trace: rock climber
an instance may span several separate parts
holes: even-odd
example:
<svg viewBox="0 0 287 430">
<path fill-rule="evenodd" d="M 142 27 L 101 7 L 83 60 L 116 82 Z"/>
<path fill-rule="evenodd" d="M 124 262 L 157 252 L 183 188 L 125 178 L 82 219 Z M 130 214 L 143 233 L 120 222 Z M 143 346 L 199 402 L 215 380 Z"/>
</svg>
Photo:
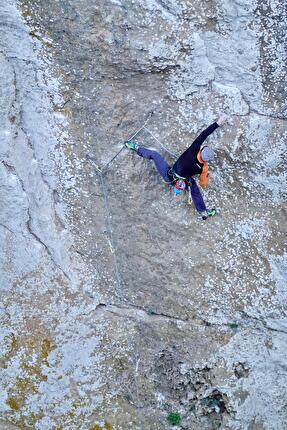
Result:
<svg viewBox="0 0 287 430">
<path fill-rule="evenodd" d="M 199 175 L 199 182 L 202 188 L 207 187 L 209 179 L 208 163 L 214 160 L 214 150 L 204 143 L 208 136 L 216 130 L 220 126 L 224 124 L 227 118 L 226 114 L 222 114 L 217 121 L 213 123 L 202 132 L 182 155 L 177 159 L 172 168 L 166 161 L 157 151 L 141 147 L 131 140 L 124 143 L 126 147 L 134 151 L 140 156 L 144 158 L 153 160 L 158 171 L 166 183 L 173 186 L 174 192 L 178 195 L 182 194 L 184 190 L 188 190 L 197 211 L 204 220 L 217 214 L 215 208 L 207 209 L 198 186 L 194 178 L 195 175 Z"/>
</svg>

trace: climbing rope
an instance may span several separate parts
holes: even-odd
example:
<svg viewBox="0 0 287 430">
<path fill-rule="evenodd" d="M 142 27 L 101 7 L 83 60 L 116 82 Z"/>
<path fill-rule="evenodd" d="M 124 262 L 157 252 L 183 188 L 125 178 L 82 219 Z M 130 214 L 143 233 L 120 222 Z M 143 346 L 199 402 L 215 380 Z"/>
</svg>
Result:
<svg viewBox="0 0 287 430">
<path fill-rule="evenodd" d="M 126 139 L 127 141 L 131 140 L 137 135 L 144 129 L 146 125 L 149 121 L 153 114 L 153 111 L 151 111 L 148 115 L 147 119 L 146 120 L 142 126 L 138 129 L 127 139 Z M 110 160 L 101 168 L 101 172 L 105 172 L 104 171 L 113 161 L 121 152 L 125 147 L 124 145 L 123 145 L 120 150 L 116 153 L 114 157 Z M 120 142 L 117 144 L 122 144 L 122 142 Z"/>
<path fill-rule="evenodd" d="M 153 111 L 151 111 L 143 125 L 139 128 L 131 135 L 129 137 L 126 141 L 130 141 L 136 136 L 143 130 L 146 130 L 153 139 L 167 152 L 173 157 L 177 159 L 179 157 L 178 156 L 169 150 L 146 126 L 149 121 L 153 115 Z M 92 162 L 99 173 L 104 173 L 108 166 L 115 160 L 125 147 L 126 146 L 121 144 L 123 143 L 119 141 L 117 145 L 122 145 L 120 149 L 103 167 L 99 167 L 95 162 L 93 158 L 88 154 L 86 154 L 86 158 Z"/>
<path fill-rule="evenodd" d="M 108 195 L 104 183 L 103 176 L 107 168 L 115 159 L 121 152 L 125 148 L 124 144 L 120 150 L 116 153 L 114 157 L 109 160 L 103 167 L 99 167 L 95 162 L 93 158 L 88 154 L 86 154 L 86 158 L 93 164 L 100 178 L 101 186 L 104 198 L 105 204 L 106 215 L 107 223 L 107 230 L 109 233 L 108 239 L 111 252 L 114 256 L 115 266 L 115 271 L 118 285 L 121 286 L 121 281 L 119 273 L 118 263 L 117 261 L 114 243 L 112 232 L 111 221 L 110 222 L 111 217 L 109 205 Z M 126 141 L 132 140 L 136 136 L 143 130 L 146 130 L 157 143 L 174 158 L 178 158 L 176 154 L 173 153 L 163 144 L 160 141 L 146 126 L 149 121 L 153 115 L 153 111 L 151 111 L 143 125 L 136 130 Z M 189 188 L 189 201 L 191 201 L 190 186 Z"/>
<path fill-rule="evenodd" d="M 104 204 L 106 216 L 106 226 L 108 233 L 108 241 L 111 253 L 113 254 L 115 273 L 117 295 L 121 303 L 126 302 L 123 292 L 123 284 L 120 273 L 119 267 L 120 267 L 117 256 L 117 251 L 113 234 L 111 221 L 112 217 L 111 212 L 108 193 L 106 185 L 108 180 L 104 176 L 109 165 L 115 160 L 125 147 L 124 144 L 119 151 L 102 167 L 99 167 L 91 156 L 87 154 L 86 157 L 94 166 L 100 178 L 100 183 L 104 200 Z M 128 335 L 127 339 L 130 351 L 134 351 L 133 356 L 134 373 L 135 383 L 136 407 L 139 419 L 140 428 L 143 430 L 143 423 L 141 417 L 141 410 L 139 393 L 138 372 L 138 368 L 140 361 L 142 346 L 132 342 L 130 337 Z M 178 158 L 176 154 L 172 153 L 146 126 L 154 112 L 150 112 L 144 124 L 133 133 L 127 140 L 131 140 L 137 136 L 142 130 L 146 130 L 151 137 L 167 152 L 174 158 Z M 129 326 L 125 332 L 129 333 Z"/>
<path fill-rule="evenodd" d="M 162 148 L 166 150 L 169 154 L 175 158 L 178 158 L 178 156 L 170 151 L 166 146 L 161 143 L 157 137 L 153 135 L 153 134 L 148 128 L 144 126 L 143 128 L 157 141 Z"/>
<path fill-rule="evenodd" d="M 107 183 L 107 179 L 104 175 L 108 167 L 122 151 L 126 147 L 123 145 L 113 158 L 108 161 L 102 168 L 98 166 L 93 158 L 87 153 L 86 158 L 91 162 L 95 168 L 100 180 L 100 184 L 104 200 L 105 215 L 106 221 L 106 228 L 108 232 L 108 241 L 111 253 L 112 253 L 114 261 L 115 275 L 117 296 L 122 304 L 126 302 L 123 292 L 123 284 L 120 273 L 117 255 L 117 250 L 114 239 L 111 221 L 112 217 L 109 200 L 109 197 L 106 185 Z M 132 341 L 129 335 L 129 325 L 126 328 L 128 346 L 130 351 L 133 351 L 132 358 L 134 370 L 134 378 L 135 382 L 134 386 L 135 390 L 135 404 L 137 411 L 139 421 L 140 429 L 143 430 L 143 423 L 139 392 L 138 371 L 138 367 L 140 362 L 141 352 L 141 346 Z M 150 112 L 144 124 L 133 133 L 127 140 L 131 140 L 142 131 L 154 113 Z M 124 324 L 128 324 L 125 320 L 124 320 Z"/>
<path fill-rule="evenodd" d="M 104 199 L 104 203 L 106 223 L 106 228 L 108 232 L 108 239 L 110 250 L 113 255 L 114 263 L 117 296 L 122 304 L 126 301 L 123 293 L 123 283 L 120 275 L 119 264 L 117 256 L 111 221 L 112 217 L 109 201 L 109 197 L 106 185 L 108 180 L 104 176 L 104 172 L 98 167 L 94 161 L 90 158 L 91 163 L 96 167 L 97 172 L 100 179 L 100 184 L 102 192 Z M 138 372 L 138 367 L 140 360 L 140 346 L 137 347 L 136 343 L 132 341 L 129 335 L 129 331 L 130 327 L 124 319 L 124 324 L 126 324 L 127 342 L 128 342 L 129 350 L 133 352 L 133 359 L 135 387 L 135 392 L 136 400 L 135 404 L 137 411 L 141 430 L 144 430 L 141 415 L 141 410 L 139 393 Z"/>
</svg>

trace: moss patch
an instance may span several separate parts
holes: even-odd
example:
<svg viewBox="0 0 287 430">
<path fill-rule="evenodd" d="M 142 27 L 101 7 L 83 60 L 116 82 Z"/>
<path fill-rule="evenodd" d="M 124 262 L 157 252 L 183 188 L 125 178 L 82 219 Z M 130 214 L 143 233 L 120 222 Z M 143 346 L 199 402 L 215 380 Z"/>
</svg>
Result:
<svg viewBox="0 0 287 430">
<path fill-rule="evenodd" d="M 176 425 L 180 424 L 181 420 L 181 418 L 179 414 L 175 412 L 172 412 L 168 414 L 167 419 L 168 422 L 173 425 Z"/>
</svg>

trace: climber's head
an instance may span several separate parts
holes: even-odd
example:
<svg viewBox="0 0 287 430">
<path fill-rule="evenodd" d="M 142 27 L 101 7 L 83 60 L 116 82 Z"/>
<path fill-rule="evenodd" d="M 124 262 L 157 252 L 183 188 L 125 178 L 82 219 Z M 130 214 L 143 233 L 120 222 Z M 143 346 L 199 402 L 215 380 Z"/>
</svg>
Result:
<svg viewBox="0 0 287 430">
<path fill-rule="evenodd" d="M 203 146 L 200 151 L 200 155 L 203 162 L 207 162 L 215 160 L 214 159 L 214 150 L 207 146 Z"/>
<path fill-rule="evenodd" d="M 184 180 L 180 179 L 179 179 L 175 181 L 173 189 L 176 195 L 181 195 L 185 189 L 186 188 L 186 184 Z"/>
</svg>

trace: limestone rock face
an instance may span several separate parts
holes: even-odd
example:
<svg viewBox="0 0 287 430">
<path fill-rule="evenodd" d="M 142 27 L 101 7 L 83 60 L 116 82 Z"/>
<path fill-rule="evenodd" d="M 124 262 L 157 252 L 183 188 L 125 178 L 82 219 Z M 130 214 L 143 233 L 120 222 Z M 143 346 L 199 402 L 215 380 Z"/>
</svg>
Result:
<svg viewBox="0 0 287 430">
<path fill-rule="evenodd" d="M 219 428 L 237 430 L 286 430 L 287 371 L 286 260 L 286 4 L 278 0 L 97 0 L 1 0 L 0 5 L 0 163 L 1 306 L 1 360 L 0 429 L 80 430 L 209 430 Z M 203 194 L 208 207 L 216 207 L 219 215 L 204 222 L 185 198 L 177 198 L 157 173 L 153 164 L 121 146 L 140 129 L 134 138 L 138 145 L 156 148 L 170 165 L 204 128 L 216 120 L 222 110 L 228 114 L 228 123 L 215 131 L 208 141 L 216 151 L 216 160 L 209 165 L 214 178 Z"/>
</svg>

